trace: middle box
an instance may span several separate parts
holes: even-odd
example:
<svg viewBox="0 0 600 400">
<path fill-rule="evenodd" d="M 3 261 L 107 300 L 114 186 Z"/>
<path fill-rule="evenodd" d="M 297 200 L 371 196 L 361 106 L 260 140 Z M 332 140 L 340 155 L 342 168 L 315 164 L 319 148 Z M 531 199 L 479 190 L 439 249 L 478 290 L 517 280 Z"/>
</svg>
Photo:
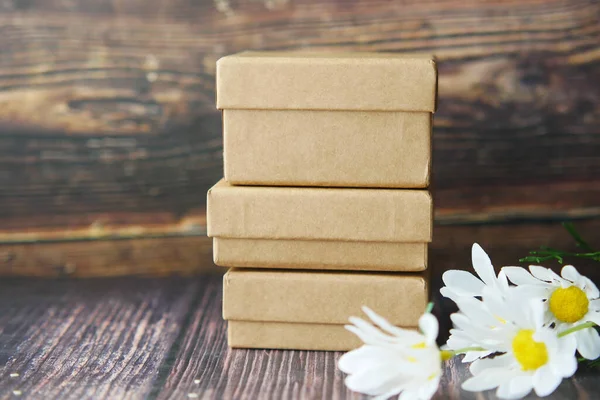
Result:
<svg viewBox="0 0 600 400">
<path fill-rule="evenodd" d="M 217 265 L 231 267 L 288 268 L 388 271 L 421 271 L 427 267 L 427 245 L 432 236 L 432 201 L 429 192 L 425 190 L 381 189 L 354 189 L 232 186 L 222 180 L 208 192 L 207 207 L 207 223 L 208 235 L 214 238 L 214 258 Z"/>
</svg>

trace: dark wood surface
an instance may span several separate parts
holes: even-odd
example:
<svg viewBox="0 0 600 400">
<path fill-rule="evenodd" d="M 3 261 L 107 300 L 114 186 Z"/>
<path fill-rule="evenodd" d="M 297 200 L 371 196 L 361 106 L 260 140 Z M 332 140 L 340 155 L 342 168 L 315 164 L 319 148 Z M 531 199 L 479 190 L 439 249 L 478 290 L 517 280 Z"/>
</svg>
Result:
<svg viewBox="0 0 600 400">
<path fill-rule="evenodd" d="M 44 260 L 72 257 L 75 241 L 83 243 L 113 239 L 140 240 L 151 238 L 170 247 L 172 237 L 203 236 L 205 192 L 222 174 L 221 118 L 214 106 L 214 62 L 223 55 L 247 49 L 337 51 L 347 50 L 434 53 L 439 57 L 440 105 L 434 128 L 434 178 L 437 221 L 447 224 L 590 217 L 599 217 L 600 135 L 600 3 L 593 0 L 482 0 L 467 2 L 444 0 L 401 2 L 389 0 L 146 0 L 7 0 L 0 3 L 0 253 L 14 245 L 47 243 L 36 249 Z M 121 244 L 90 246 L 98 257 L 94 268 L 81 268 L 89 275 L 114 275 L 113 261 Z M 30 265 L 27 257 L 17 257 L 1 274 L 47 275 L 46 263 Z M 136 274 L 144 259 L 135 257 L 120 261 L 122 274 Z M 176 271 L 197 269 L 194 258 L 183 258 Z"/>
<path fill-rule="evenodd" d="M 338 399 L 363 397 L 346 391 L 342 375 L 335 367 L 341 353 L 325 352 L 258 350 L 229 350 L 226 344 L 226 326 L 221 317 L 221 274 L 176 278 L 141 278 L 63 279 L 3 278 L 0 282 L 0 399 L 170 399 L 202 398 L 209 399 Z M 476 240 L 486 248 L 497 266 L 513 264 L 529 250 L 541 244 L 550 244 L 567 249 L 573 249 L 569 236 L 556 225 L 518 224 L 482 227 L 476 226 L 451 227 L 439 234 L 431 252 L 433 299 L 436 304 L 435 311 L 442 324 L 442 341 L 447 333 L 452 304 L 439 297 L 440 273 L 449 268 L 470 268 L 470 244 Z M 550 399 L 594 399 L 600 387 L 600 369 L 581 368 L 574 379 L 565 381 Z M 493 394 L 476 395 L 462 391 L 459 384 L 469 375 L 461 362 L 451 362 L 445 366 L 444 377 L 436 399 L 495 399 Z M 600 282 L 600 265 L 579 262 L 580 270 Z M 591 244 L 598 244 L 598 235 L 588 235 L 600 227 L 599 222 L 580 226 Z"/>
</svg>

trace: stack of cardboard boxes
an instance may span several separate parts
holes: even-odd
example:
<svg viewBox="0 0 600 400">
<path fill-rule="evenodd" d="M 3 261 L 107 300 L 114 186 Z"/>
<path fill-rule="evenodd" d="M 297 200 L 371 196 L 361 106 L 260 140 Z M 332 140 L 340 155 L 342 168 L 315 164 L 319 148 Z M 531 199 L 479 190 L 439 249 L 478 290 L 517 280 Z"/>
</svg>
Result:
<svg viewBox="0 0 600 400">
<path fill-rule="evenodd" d="M 224 276 L 223 315 L 228 322 L 228 343 L 233 347 L 329 350 L 348 350 L 361 344 L 357 338 L 343 328 L 350 315 L 361 315 L 361 305 L 369 306 L 398 326 L 415 327 L 428 302 L 428 282 L 425 275 L 428 245 L 432 238 L 432 201 L 428 188 L 430 180 L 432 115 L 436 105 L 437 72 L 434 60 L 430 57 L 367 53 L 340 54 L 265 53 L 248 52 L 221 58 L 217 64 L 217 107 L 223 111 L 224 155 L 224 178 L 208 192 L 207 231 L 214 241 L 214 261 L 219 266 L 232 267 Z"/>
</svg>

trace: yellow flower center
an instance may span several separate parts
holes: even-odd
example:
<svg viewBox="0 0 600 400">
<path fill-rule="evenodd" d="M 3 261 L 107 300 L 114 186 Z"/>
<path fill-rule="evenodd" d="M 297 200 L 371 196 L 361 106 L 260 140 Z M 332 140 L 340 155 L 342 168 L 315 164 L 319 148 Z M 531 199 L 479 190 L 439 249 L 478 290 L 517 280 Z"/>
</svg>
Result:
<svg viewBox="0 0 600 400">
<path fill-rule="evenodd" d="M 425 342 L 421 342 L 416 344 L 415 344 L 411 346 L 414 349 L 424 349 L 426 346 Z"/>
<path fill-rule="evenodd" d="M 559 288 L 554 291 L 550 297 L 549 302 L 549 308 L 550 310 L 558 320 L 569 323 L 573 323 L 579 321 L 588 313 L 589 301 L 585 292 L 576 286 L 571 286 L 566 288 Z"/>
<path fill-rule="evenodd" d="M 442 350 L 440 353 L 442 361 L 447 361 L 454 357 L 454 353 L 452 351 Z"/>
<path fill-rule="evenodd" d="M 534 330 L 520 330 L 514 338 L 512 342 L 512 348 L 516 359 L 519 363 L 524 371 L 536 370 L 547 363 L 548 359 L 548 354 L 546 346 L 543 342 L 536 342 L 533 338 Z"/>
</svg>

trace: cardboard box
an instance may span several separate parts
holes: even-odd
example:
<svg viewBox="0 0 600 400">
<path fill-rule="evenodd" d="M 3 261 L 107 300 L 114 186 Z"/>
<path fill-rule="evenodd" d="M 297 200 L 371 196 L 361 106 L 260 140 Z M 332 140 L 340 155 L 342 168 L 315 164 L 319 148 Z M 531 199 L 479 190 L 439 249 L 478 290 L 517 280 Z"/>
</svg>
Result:
<svg viewBox="0 0 600 400">
<path fill-rule="evenodd" d="M 235 348 L 291 349 L 299 350 L 346 351 L 359 347 L 362 343 L 358 337 L 345 329 L 343 325 L 314 324 L 275 322 L 228 321 L 228 346 Z"/>
<path fill-rule="evenodd" d="M 437 83 L 437 71 L 434 59 L 430 56 L 377 53 L 301 53 L 279 52 L 246 52 L 224 57 L 217 61 L 216 81 L 217 91 L 217 109 L 344 110 L 381 111 L 410 111 L 433 112 L 436 107 Z"/>
<path fill-rule="evenodd" d="M 213 238 L 213 245 L 214 261 L 216 265 L 227 267 L 237 267 L 293 269 L 348 270 L 383 271 L 421 271 L 427 268 L 427 243 L 364 242 L 301 240 L 245 239 L 227 238 Z"/>
<path fill-rule="evenodd" d="M 227 320 L 269 322 L 288 322 L 322 324 L 345 324 L 350 316 L 362 314 L 361 307 L 368 306 L 394 324 L 400 326 L 416 326 L 428 302 L 428 284 L 425 274 L 366 273 L 307 271 L 233 269 L 224 274 L 223 301 L 223 318 Z"/>
<path fill-rule="evenodd" d="M 429 192 L 425 190 L 381 189 L 302 188 L 276 187 L 231 186 L 222 180 L 209 190 L 207 197 L 207 226 L 208 236 L 247 239 L 284 239 L 381 242 L 402 242 L 417 243 L 430 242 L 432 234 L 432 201 Z"/>
<path fill-rule="evenodd" d="M 424 188 L 429 185 L 431 154 L 431 114 L 422 112 L 362 112 L 340 111 L 270 110 L 223 110 L 223 118 L 225 179 L 231 184 L 254 185 L 404 188 Z"/>
</svg>

